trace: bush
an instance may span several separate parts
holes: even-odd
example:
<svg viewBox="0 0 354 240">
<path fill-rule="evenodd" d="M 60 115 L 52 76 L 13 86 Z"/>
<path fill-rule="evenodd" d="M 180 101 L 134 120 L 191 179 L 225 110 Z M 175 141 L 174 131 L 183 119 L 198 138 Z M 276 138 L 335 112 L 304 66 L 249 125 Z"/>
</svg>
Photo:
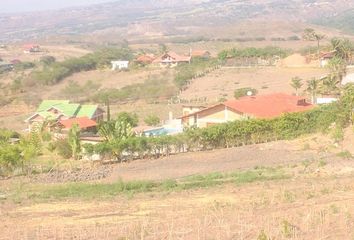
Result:
<svg viewBox="0 0 354 240">
<path fill-rule="evenodd" d="M 224 60 L 227 58 L 251 58 L 255 57 L 258 58 L 269 59 L 273 58 L 277 56 L 283 58 L 284 58 L 289 55 L 290 51 L 289 50 L 285 50 L 278 47 L 268 46 L 269 47 L 260 48 L 256 48 L 252 47 L 240 49 L 236 48 L 233 48 L 228 50 L 224 50 L 218 54 L 218 56 L 220 60 Z"/>
<path fill-rule="evenodd" d="M 129 123 L 131 127 L 136 127 L 138 125 L 139 121 L 138 115 L 136 113 L 120 112 L 119 114 L 118 112 L 117 119 L 118 121 L 123 122 Z"/>
<path fill-rule="evenodd" d="M 20 63 L 16 63 L 14 66 L 15 71 L 21 71 L 33 68 L 35 67 L 35 64 L 32 62 L 18 62 Z"/>
<path fill-rule="evenodd" d="M 160 118 L 155 115 L 150 115 L 144 119 L 144 122 L 149 126 L 156 126 L 160 124 Z"/>
<path fill-rule="evenodd" d="M 254 94 L 255 96 L 258 92 L 257 90 L 253 88 L 247 87 L 248 88 L 244 88 L 236 89 L 234 92 L 234 96 L 237 100 L 238 99 L 242 97 L 247 96 L 248 92 L 251 92 L 253 96 Z"/>
<path fill-rule="evenodd" d="M 71 158 L 73 154 L 72 149 L 67 139 L 61 139 L 56 142 L 55 147 L 57 150 L 59 155 L 66 159 L 70 159 Z"/>
</svg>

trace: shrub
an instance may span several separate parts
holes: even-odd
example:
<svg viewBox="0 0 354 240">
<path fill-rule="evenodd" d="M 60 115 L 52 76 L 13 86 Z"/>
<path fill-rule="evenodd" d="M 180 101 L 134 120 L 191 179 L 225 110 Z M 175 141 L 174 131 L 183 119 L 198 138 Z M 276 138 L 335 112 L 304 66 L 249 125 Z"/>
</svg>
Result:
<svg viewBox="0 0 354 240">
<path fill-rule="evenodd" d="M 66 159 L 67 159 L 71 158 L 73 154 L 72 149 L 67 139 L 61 139 L 57 141 L 55 145 L 59 155 Z"/>
<path fill-rule="evenodd" d="M 247 96 L 248 92 L 251 92 L 253 96 L 254 95 L 255 95 L 259 92 L 256 89 L 248 87 L 244 88 L 236 89 L 234 93 L 234 97 L 237 99 L 242 97 Z"/>
<path fill-rule="evenodd" d="M 155 115 L 150 115 L 148 116 L 144 119 L 144 122 L 149 126 L 156 126 L 160 124 L 160 118 Z"/>
</svg>

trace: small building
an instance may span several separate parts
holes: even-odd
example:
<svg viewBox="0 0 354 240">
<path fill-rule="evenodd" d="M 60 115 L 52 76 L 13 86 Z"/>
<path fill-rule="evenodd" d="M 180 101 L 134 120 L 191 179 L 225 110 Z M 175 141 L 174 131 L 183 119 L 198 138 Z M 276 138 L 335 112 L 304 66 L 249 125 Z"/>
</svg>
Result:
<svg viewBox="0 0 354 240">
<path fill-rule="evenodd" d="M 331 59 L 335 57 L 335 55 L 336 51 L 332 51 L 330 52 L 322 53 L 320 56 L 320 66 L 322 67 L 326 67 Z"/>
<path fill-rule="evenodd" d="M 182 56 L 177 54 L 177 53 L 171 51 L 166 53 L 165 53 L 154 60 L 153 63 L 158 64 L 162 67 L 174 67 L 181 63 L 190 63 L 191 61 L 191 56 Z"/>
<path fill-rule="evenodd" d="M 201 110 L 181 117 L 183 125 L 186 127 L 194 126 L 202 128 L 222 123 L 239 120 L 243 120 L 252 118 L 269 119 L 278 117 L 285 113 L 289 113 L 305 111 L 312 109 L 315 105 L 308 103 L 304 97 L 300 97 L 279 93 L 274 94 L 257 96 L 248 96 L 235 100 L 230 100 Z"/>
<path fill-rule="evenodd" d="M 113 71 L 118 70 L 128 69 L 129 67 L 129 61 L 111 61 L 112 67 L 112 69 Z"/>
<path fill-rule="evenodd" d="M 24 49 L 24 53 L 30 54 L 28 53 L 34 53 L 41 52 L 41 49 L 39 45 L 37 44 L 27 44 L 23 46 Z"/>
<path fill-rule="evenodd" d="M 77 118 L 82 118 L 86 117 L 91 120 L 97 123 L 103 120 L 103 116 L 104 112 L 98 105 L 83 105 L 79 104 L 71 103 L 67 100 L 44 100 L 40 105 L 35 113 L 25 120 L 29 125 L 28 129 L 30 130 L 35 129 L 46 121 L 49 121 L 51 124 L 50 128 L 57 126 L 60 121 L 65 120 Z"/>
</svg>

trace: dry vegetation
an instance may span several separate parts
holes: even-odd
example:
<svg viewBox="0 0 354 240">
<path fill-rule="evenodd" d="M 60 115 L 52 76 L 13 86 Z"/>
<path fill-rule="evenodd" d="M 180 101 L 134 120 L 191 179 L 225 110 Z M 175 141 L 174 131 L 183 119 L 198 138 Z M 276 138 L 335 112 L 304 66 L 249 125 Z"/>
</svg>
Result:
<svg viewBox="0 0 354 240">
<path fill-rule="evenodd" d="M 194 153 L 195 161 L 183 161 L 189 156 L 179 156 L 181 172 L 175 175 L 164 166 L 177 164 L 175 157 L 155 161 L 133 163 L 131 172 L 124 170 L 125 166 L 116 166 L 117 175 L 110 178 L 92 183 L 69 183 L 45 185 L 38 183 L 30 183 L 21 177 L 1 182 L 0 218 L 5 222 L 0 227 L 1 239 L 148 239 L 314 239 L 353 239 L 354 220 L 353 215 L 354 187 L 352 179 L 354 172 L 354 160 L 339 153 L 344 150 L 354 151 L 352 141 L 354 136 L 351 128 L 347 129 L 345 139 L 337 148 L 327 136 L 313 135 L 291 141 L 279 142 L 226 150 L 218 150 L 207 153 Z M 204 164 L 218 160 L 220 166 L 226 167 L 229 174 L 214 173 Z M 117 178 L 120 170 L 128 174 L 122 178 L 132 182 L 121 182 Z M 252 147 L 255 154 L 248 156 L 244 153 L 249 152 Z M 264 162 L 264 158 L 274 159 L 273 163 Z M 254 170 L 236 170 L 248 162 L 244 168 Z M 288 151 L 286 162 L 283 161 L 284 151 Z M 141 169 L 147 169 L 146 174 L 138 174 Z M 157 182 L 137 180 L 153 179 Z M 156 176 L 148 178 L 149 173 Z M 171 178 L 179 178 L 176 180 L 165 180 Z M 235 161 L 234 166 L 228 164 Z"/>
<path fill-rule="evenodd" d="M 187 90 L 182 93 L 180 97 L 183 99 L 191 99 L 207 97 L 208 101 L 212 102 L 222 98 L 232 98 L 235 89 L 247 87 L 255 88 L 261 93 L 269 93 L 278 92 L 293 93 L 294 91 L 290 85 L 290 81 L 294 76 L 298 76 L 303 79 L 307 80 L 313 77 L 322 77 L 327 73 L 327 69 L 309 68 L 278 68 L 274 67 L 264 68 L 254 68 L 244 69 L 222 67 L 224 68 L 219 69 L 204 77 L 194 80 Z"/>
</svg>

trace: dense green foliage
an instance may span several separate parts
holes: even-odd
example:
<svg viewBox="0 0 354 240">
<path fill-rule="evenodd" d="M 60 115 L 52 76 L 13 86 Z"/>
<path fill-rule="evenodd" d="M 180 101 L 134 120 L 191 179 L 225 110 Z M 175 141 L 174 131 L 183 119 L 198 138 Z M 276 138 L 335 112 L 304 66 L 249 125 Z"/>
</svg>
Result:
<svg viewBox="0 0 354 240">
<path fill-rule="evenodd" d="M 21 137 L 18 141 L 12 142 L 10 138 L 16 138 L 20 137 L 18 133 L 5 129 L 1 129 L 0 132 L 0 176 L 7 175 L 16 169 L 21 168 L 23 173 L 25 172 L 25 168 L 32 159 L 36 156 L 40 154 L 41 150 L 41 141 L 40 136 L 36 133 L 30 133 L 29 135 Z"/>
<path fill-rule="evenodd" d="M 228 50 L 224 50 L 220 52 L 218 56 L 220 60 L 224 60 L 228 58 L 246 58 L 257 57 L 261 58 L 268 59 L 272 58 L 276 56 L 283 58 L 287 56 L 288 56 L 289 52 L 288 50 L 285 50 L 278 47 L 268 46 L 269 47 L 261 48 L 256 48 L 252 47 L 240 49 L 239 48 L 235 48 Z"/>
<path fill-rule="evenodd" d="M 40 83 L 46 85 L 50 85 L 55 84 L 59 82 L 63 79 L 77 72 L 93 70 L 102 67 L 108 66 L 112 60 L 121 59 L 131 60 L 132 54 L 130 50 L 124 48 L 120 49 L 112 48 L 105 48 L 93 53 L 88 54 L 84 56 L 77 58 L 70 58 L 62 62 L 52 62 L 47 65 L 41 70 L 33 72 L 31 77 L 36 80 Z"/>
</svg>

